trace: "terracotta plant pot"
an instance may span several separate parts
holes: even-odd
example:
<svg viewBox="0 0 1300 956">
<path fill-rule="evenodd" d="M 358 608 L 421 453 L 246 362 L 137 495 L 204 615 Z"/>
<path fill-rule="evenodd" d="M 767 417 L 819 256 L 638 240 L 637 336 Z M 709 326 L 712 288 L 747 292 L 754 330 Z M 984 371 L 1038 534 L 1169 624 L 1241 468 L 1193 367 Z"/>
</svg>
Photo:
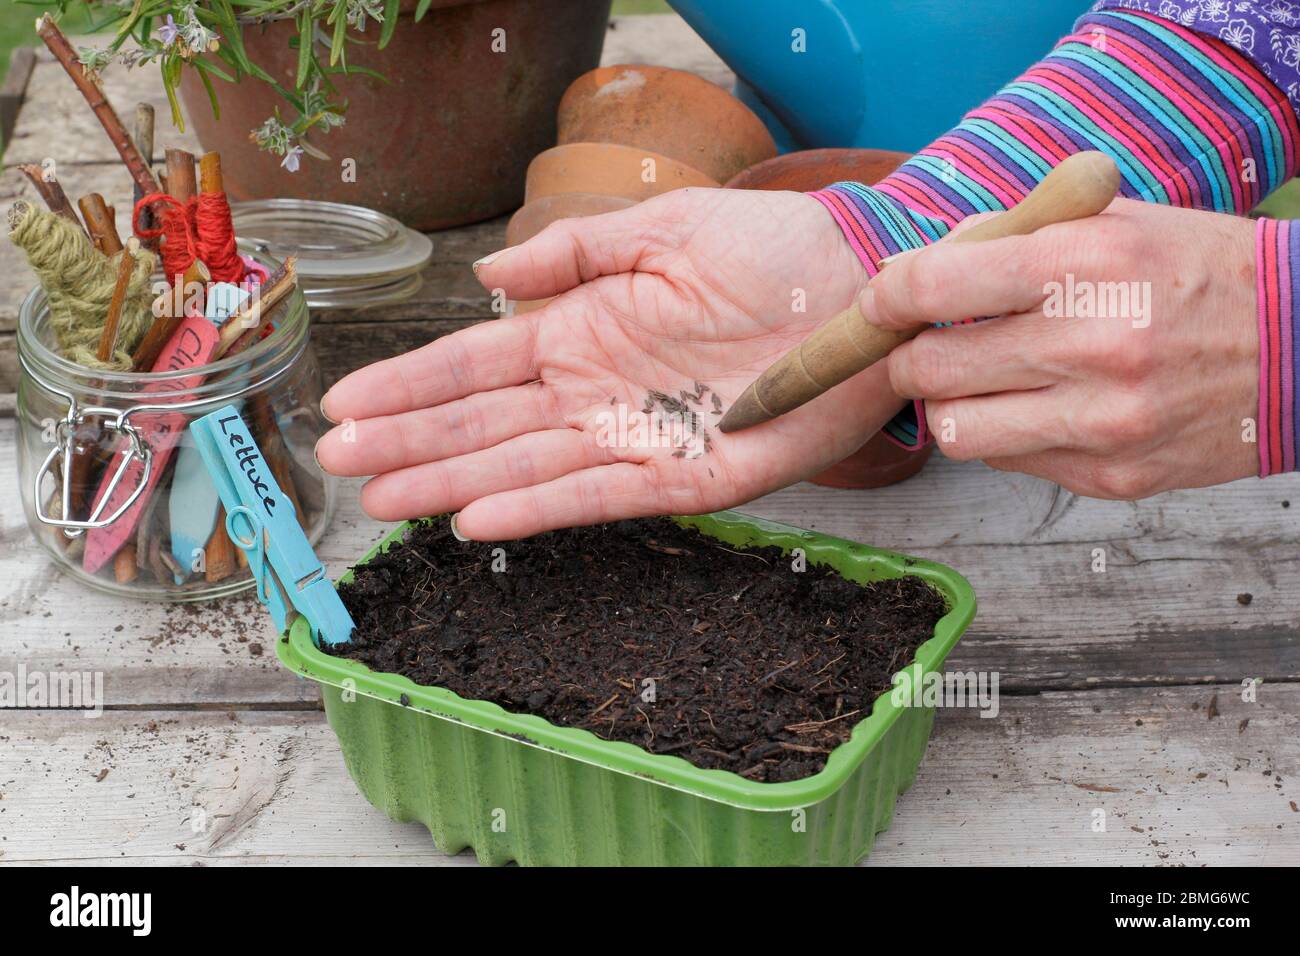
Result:
<svg viewBox="0 0 1300 956">
<path fill-rule="evenodd" d="M 569 87 L 560 103 L 557 118 L 559 143 L 597 142 L 614 143 L 654 151 L 684 163 L 723 183 L 750 166 L 776 155 L 776 145 L 762 121 L 748 107 L 720 87 L 690 72 L 642 64 L 601 67 L 582 75 Z"/>
<path fill-rule="evenodd" d="M 587 193 L 570 193 L 558 195 L 542 197 L 526 204 L 511 217 L 506 229 L 506 246 L 517 245 L 531 238 L 552 223 L 565 218 L 576 218 L 624 209 L 636 204 L 634 200 L 621 197 Z M 551 300 L 547 298 L 540 300 L 525 300 L 515 302 L 514 314 L 523 314 L 540 308 Z"/>
<path fill-rule="evenodd" d="M 880 431 L 856 452 L 810 479 L 814 483 L 829 487 L 845 489 L 862 489 L 883 487 L 902 481 L 919 473 L 933 453 L 933 443 L 917 451 L 909 451 L 894 444 Z"/>
<path fill-rule="evenodd" d="M 884 178 L 910 157 L 908 153 L 872 149 L 825 148 L 788 153 L 759 163 L 740 172 L 725 183 L 727 188 L 809 191 L 820 189 L 839 181 L 853 181 L 871 185 Z"/>
<path fill-rule="evenodd" d="M 727 183 L 727 188 L 809 191 L 820 189 L 840 181 L 855 181 L 870 185 L 882 179 L 909 158 L 909 154 L 889 151 L 866 149 L 827 148 L 789 153 L 766 161 L 740 173 Z M 856 452 L 837 464 L 810 479 L 815 483 L 835 488 L 858 489 L 881 487 L 901 481 L 918 473 L 932 454 L 933 445 L 914 452 L 901 449 L 879 432 Z"/>
<path fill-rule="evenodd" d="M 402 20 L 385 50 L 377 50 L 377 28 L 347 46 L 348 64 L 378 70 L 388 83 L 360 75 L 335 77 L 339 98 L 348 102 L 345 126 L 308 138 L 331 157 L 329 161 L 304 157 L 297 173 L 281 170 L 279 157 L 258 149 L 247 136 L 279 107 L 282 116 L 293 112 L 268 84 L 250 78 L 234 85 L 214 80 L 222 117 L 216 120 L 196 71 L 185 70 L 181 98 L 204 149 L 221 151 L 226 188 L 234 200 L 276 197 L 324 199 L 378 208 L 419 230 L 439 229 L 490 218 L 518 206 L 523 197 L 525 171 L 531 158 L 555 142 L 555 110 L 568 84 L 599 62 L 612 0 L 433 0 L 433 7 L 419 23 L 412 21 L 413 0 L 406 0 Z M 246 28 L 243 39 L 250 58 L 287 86 L 292 85 L 298 52 L 287 41 L 297 33 L 294 21 L 275 21 L 262 28 Z M 346 158 L 356 161 L 355 182 L 345 182 L 340 165 Z M 494 30 L 504 30 L 506 52 L 493 52 Z"/>
<path fill-rule="evenodd" d="M 547 197 L 579 192 L 621 197 L 639 201 L 676 189 L 691 186 L 719 187 L 720 183 L 698 170 L 671 158 L 645 149 L 608 143 L 571 143 L 549 149 L 537 155 L 528 166 L 525 195 L 528 203 Z M 654 179 L 646 182 L 647 161 L 654 161 Z"/>
<path fill-rule="evenodd" d="M 569 193 L 559 195 L 539 197 L 519 209 L 510 219 L 506 231 L 506 246 L 517 245 L 534 236 L 552 223 L 567 218 L 577 218 L 625 209 L 636 204 L 635 200 L 623 197 L 588 193 Z"/>
</svg>

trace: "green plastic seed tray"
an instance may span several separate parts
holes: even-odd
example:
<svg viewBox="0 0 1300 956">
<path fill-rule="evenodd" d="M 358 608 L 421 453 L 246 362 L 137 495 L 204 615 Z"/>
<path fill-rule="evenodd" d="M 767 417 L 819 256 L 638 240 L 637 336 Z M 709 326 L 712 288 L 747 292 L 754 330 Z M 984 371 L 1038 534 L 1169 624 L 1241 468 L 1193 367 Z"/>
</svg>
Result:
<svg viewBox="0 0 1300 956">
<path fill-rule="evenodd" d="M 419 686 L 401 675 L 374 672 L 357 662 L 324 654 L 315 647 L 301 618 L 276 643 L 278 657 L 289 669 L 320 683 L 327 717 L 338 738 L 348 770 L 365 798 L 396 821 L 424 823 L 439 848 L 451 855 L 471 846 L 481 863 L 537 865 L 850 865 L 868 856 L 876 835 L 890 826 L 896 798 L 913 783 L 933 726 L 933 708 L 897 705 L 887 690 L 815 775 L 791 782 L 759 783 L 725 770 L 697 768 L 677 756 L 653 754 L 630 743 L 604 740 L 585 730 L 556 726 L 536 716 L 510 713 L 493 703 L 467 699 L 443 688 Z M 975 596 L 967 581 L 948 567 L 732 512 L 677 519 L 733 546 L 802 547 L 810 564 L 828 565 L 847 579 L 863 583 L 913 574 L 944 594 L 950 609 L 898 679 L 916 682 L 927 672 L 937 672 L 976 612 Z M 386 537 L 365 560 L 402 538 L 405 524 Z"/>
</svg>

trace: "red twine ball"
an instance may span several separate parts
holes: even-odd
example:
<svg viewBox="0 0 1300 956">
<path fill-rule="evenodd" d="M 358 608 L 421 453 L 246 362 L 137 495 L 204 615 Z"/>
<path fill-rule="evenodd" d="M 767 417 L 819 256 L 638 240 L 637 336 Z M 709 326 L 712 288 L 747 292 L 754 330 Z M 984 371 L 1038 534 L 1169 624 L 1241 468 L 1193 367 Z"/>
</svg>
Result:
<svg viewBox="0 0 1300 956">
<path fill-rule="evenodd" d="M 167 281 L 176 282 L 178 276 L 184 275 L 197 257 L 189 219 L 184 206 L 172 196 L 164 193 L 155 193 L 144 196 L 135 204 L 132 220 L 133 232 L 142 239 L 161 238 L 160 252 Z M 164 208 L 156 214 L 158 224 L 155 228 L 143 229 L 139 221 L 142 211 L 154 203 L 163 204 Z"/>
<path fill-rule="evenodd" d="M 143 197 L 135 204 L 132 222 L 133 232 L 142 239 L 161 238 L 160 250 L 166 275 L 170 282 L 185 274 L 196 259 L 201 259 L 208 268 L 213 281 L 238 283 L 244 279 L 245 266 L 237 251 L 230 209 L 224 193 L 203 193 L 184 204 L 168 194 L 154 193 Z M 142 210 L 156 203 L 164 206 L 158 216 L 158 227 L 143 229 L 139 221 Z"/>
<path fill-rule="evenodd" d="M 192 220 L 198 239 L 198 255 L 208 267 L 213 280 L 238 284 L 245 276 L 245 266 L 238 253 L 231 213 L 225 193 L 213 193 L 200 193 L 192 210 Z"/>
</svg>

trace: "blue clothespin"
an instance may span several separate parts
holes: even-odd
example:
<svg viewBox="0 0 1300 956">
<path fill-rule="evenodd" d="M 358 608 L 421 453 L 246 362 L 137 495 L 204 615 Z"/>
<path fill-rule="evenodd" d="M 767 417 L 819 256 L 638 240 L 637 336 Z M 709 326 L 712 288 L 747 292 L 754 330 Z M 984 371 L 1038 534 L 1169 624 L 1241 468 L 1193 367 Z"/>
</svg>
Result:
<svg viewBox="0 0 1300 956">
<path fill-rule="evenodd" d="M 256 580 L 259 600 L 268 606 L 279 630 L 284 631 L 295 610 L 307 618 L 315 643 L 337 644 L 349 639 L 355 626 L 296 518 L 291 500 L 281 491 L 251 433 L 233 404 L 193 421 L 189 428 L 227 512 L 226 527 L 232 541 L 248 554 L 249 565 Z"/>
</svg>

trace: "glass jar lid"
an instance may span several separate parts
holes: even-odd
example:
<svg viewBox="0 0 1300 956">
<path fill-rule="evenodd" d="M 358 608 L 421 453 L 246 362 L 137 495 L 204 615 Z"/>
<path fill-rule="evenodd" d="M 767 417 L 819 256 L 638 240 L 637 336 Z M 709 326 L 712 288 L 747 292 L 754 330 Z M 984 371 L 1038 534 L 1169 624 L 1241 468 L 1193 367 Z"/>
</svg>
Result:
<svg viewBox="0 0 1300 956">
<path fill-rule="evenodd" d="M 397 302 L 410 297 L 421 286 L 420 272 L 432 256 L 432 240 L 383 213 L 360 206 L 303 199 L 274 199 L 235 203 L 232 207 L 233 221 L 241 252 L 269 254 L 280 259 L 295 255 L 300 284 L 310 307 L 356 308 Z"/>
</svg>

